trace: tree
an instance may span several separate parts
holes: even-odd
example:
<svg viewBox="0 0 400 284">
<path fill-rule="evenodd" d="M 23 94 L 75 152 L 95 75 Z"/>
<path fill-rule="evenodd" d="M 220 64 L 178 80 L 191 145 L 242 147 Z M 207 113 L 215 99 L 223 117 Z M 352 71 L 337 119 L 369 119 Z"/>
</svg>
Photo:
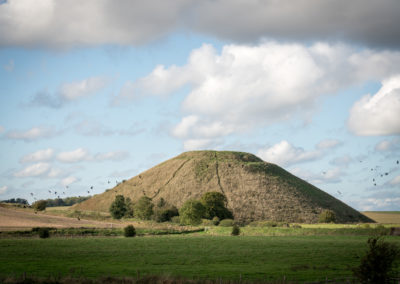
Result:
<svg viewBox="0 0 400 284">
<path fill-rule="evenodd" d="M 204 217 L 208 219 L 212 219 L 217 216 L 220 220 L 225 219 L 232 219 L 233 217 L 232 212 L 227 209 L 226 206 L 227 201 L 226 196 L 219 192 L 207 192 L 201 197 L 201 201 L 205 208 L 205 215 Z"/>
<path fill-rule="evenodd" d="M 125 199 L 123 195 L 117 195 L 115 199 L 111 205 L 109 210 L 111 214 L 114 219 L 121 219 L 125 214 L 127 210 L 125 202 Z"/>
<path fill-rule="evenodd" d="M 43 211 L 45 210 L 47 205 L 47 201 L 43 200 L 39 200 L 37 201 L 33 204 L 33 208 L 37 211 Z"/>
<path fill-rule="evenodd" d="M 182 224 L 192 225 L 196 225 L 200 224 L 205 213 L 205 208 L 203 204 L 200 201 L 192 199 L 188 199 L 182 206 L 179 210 L 180 220 Z"/>
<path fill-rule="evenodd" d="M 124 217 L 130 218 L 134 217 L 134 204 L 130 198 L 129 197 L 125 199 L 126 212 L 125 213 Z"/>
<path fill-rule="evenodd" d="M 154 206 L 149 197 L 145 196 L 142 196 L 134 206 L 134 213 L 135 217 L 136 217 L 143 220 L 149 220 L 153 214 L 153 208 Z"/>
<path fill-rule="evenodd" d="M 336 217 L 335 213 L 331 210 L 324 210 L 319 216 L 319 223 L 335 223 L 336 221 Z"/>
<path fill-rule="evenodd" d="M 124 236 L 127 237 L 132 237 L 136 236 L 136 230 L 134 226 L 133 225 L 129 225 L 125 227 L 124 230 Z"/>
<path fill-rule="evenodd" d="M 169 207 L 157 208 L 154 211 L 153 219 L 157 222 L 164 222 L 171 221 L 172 217 L 180 215 L 179 214 L 178 209 L 174 206 Z"/>
<path fill-rule="evenodd" d="M 377 237 L 368 239 L 368 246 L 369 248 L 366 254 L 361 260 L 360 266 L 359 266 L 353 270 L 354 275 L 359 279 L 361 283 L 391 283 L 390 278 L 395 277 L 395 273 L 393 269 L 394 263 L 397 257 L 400 256 L 400 251 L 398 247 L 394 244 L 384 242 L 382 238 Z"/>
</svg>

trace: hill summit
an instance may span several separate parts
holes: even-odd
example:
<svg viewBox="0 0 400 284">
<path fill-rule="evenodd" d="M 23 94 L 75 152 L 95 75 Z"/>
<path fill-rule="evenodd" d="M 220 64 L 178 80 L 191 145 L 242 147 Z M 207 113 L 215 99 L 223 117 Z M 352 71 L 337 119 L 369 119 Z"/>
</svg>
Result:
<svg viewBox="0 0 400 284">
<path fill-rule="evenodd" d="M 144 195 L 151 198 L 155 205 L 161 197 L 168 203 L 180 208 L 187 199 L 199 199 L 205 192 L 214 191 L 223 193 L 227 198 L 227 206 L 233 213 L 235 219 L 241 222 L 248 222 L 256 220 L 265 220 L 314 223 L 318 221 L 319 214 L 324 210 L 329 209 L 335 212 L 337 221 L 342 223 L 353 222 L 373 222 L 373 221 L 334 197 L 303 180 L 291 174 L 282 168 L 274 164 L 265 162 L 254 155 L 248 153 L 225 151 L 190 151 L 168 160 L 124 182 L 109 190 L 75 206 L 75 209 L 103 211 L 107 212 L 116 195 L 123 195 L 130 198 L 134 202 Z"/>
</svg>

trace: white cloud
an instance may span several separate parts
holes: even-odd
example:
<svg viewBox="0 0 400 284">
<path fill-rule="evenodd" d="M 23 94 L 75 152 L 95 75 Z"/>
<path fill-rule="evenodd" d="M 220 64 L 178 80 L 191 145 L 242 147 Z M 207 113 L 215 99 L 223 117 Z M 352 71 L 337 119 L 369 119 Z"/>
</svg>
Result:
<svg viewBox="0 0 400 284">
<path fill-rule="evenodd" d="M 388 140 L 384 140 L 375 145 L 375 150 L 378 151 L 383 152 L 392 151 L 400 149 L 400 139 L 398 138 L 393 138 L 395 139 Z"/>
<path fill-rule="evenodd" d="M 78 0 L 63 1 L 59 0 L 42 0 L 33 2 L 29 0 L 9 0 L 0 6 L 0 32 L 1 44 L 7 46 L 86 46 L 108 44 L 141 44 L 167 35 L 173 32 L 183 30 L 197 32 L 234 41 L 257 42 L 260 38 L 267 37 L 294 40 L 348 40 L 358 43 L 364 43 L 374 46 L 399 47 L 400 32 L 395 27 L 400 26 L 400 9 L 396 0 L 367 1 L 362 0 L 344 1 L 316 1 L 312 0 L 294 1 L 286 0 L 276 1 L 272 0 L 258 1 L 226 0 L 201 1 L 183 0 L 160 1 L 154 0 L 140 1 L 120 0 L 116 6 L 113 0 L 87 0 L 83 2 Z"/>
<path fill-rule="evenodd" d="M 306 162 L 315 160 L 321 156 L 321 153 L 318 151 L 306 151 L 302 148 L 298 147 L 295 147 L 285 140 L 284 140 L 268 148 L 262 149 L 258 151 L 257 155 L 265 161 L 268 162 L 275 163 L 281 166 L 287 166 L 292 165 L 298 163 Z"/>
<path fill-rule="evenodd" d="M 390 182 L 391 185 L 400 185 L 400 175 L 397 175 L 397 176 L 393 178 Z"/>
<path fill-rule="evenodd" d="M 32 165 L 28 166 L 22 170 L 15 173 L 14 174 L 15 177 L 34 177 L 41 176 L 48 172 L 50 170 L 50 166 L 48 163 L 40 162 Z"/>
<path fill-rule="evenodd" d="M 7 64 L 3 66 L 4 70 L 6 70 L 8 72 L 12 72 L 14 69 L 15 65 L 14 60 L 11 59 Z"/>
<path fill-rule="evenodd" d="M 318 143 L 316 147 L 319 149 L 324 150 L 326 150 L 338 147 L 340 144 L 341 146 L 341 141 L 334 139 L 327 139 Z"/>
<path fill-rule="evenodd" d="M 330 164 L 342 167 L 346 167 L 355 160 L 348 155 L 345 155 L 340 157 L 334 158 L 331 162 L 330 160 Z"/>
<path fill-rule="evenodd" d="M 79 162 L 90 159 L 90 155 L 88 151 L 87 150 L 82 148 L 79 148 L 72 151 L 66 152 L 62 152 L 57 155 L 57 160 L 61 162 L 68 163 L 74 163 Z"/>
<path fill-rule="evenodd" d="M 64 175 L 63 171 L 60 169 L 55 168 L 51 168 L 49 172 L 47 174 L 48 177 L 51 178 L 56 178 L 62 175 Z"/>
<path fill-rule="evenodd" d="M 0 187 L 0 195 L 5 193 L 8 189 L 8 186 L 4 186 Z"/>
<path fill-rule="evenodd" d="M 63 106 L 67 103 L 74 101 L 93 95 L 97 92 L 106 87 L 110 79 L 103 77 L 91 77 L 86 79 L 78 81 L 73 82 L 65 83 L 59 86 L 58 90 L 53 94 L 49 93 L 46 89 L 36 93 L 28 104 L 30 106 L 42 106 L 54 108 L 59 108 Z"/>
<path fill-rule="evenodd" d="M 350 112 L 350 116 L 348 121 L 348 125 L 351 131 L 358 135 L 389 135 L 400 134 L 400 74 L 383 81 L 381 89 L 375 95 L 366 95 L 354 104 Z"/>
<path fill-rule="evenodd" d="M 358 203 L 358 207 L 360 207 L 360 210 L 364 211 L 381 210 L 399 210 L 400 198 L 400 197 L 388 197 L 384 198 L 369 198 L 361 200 Z"/>
<path fill-rule="evenodd" d="M 213 142 L 213 140 L 209 139 L 189 139 L 184 141 L 184 145 L 183 146 L 185 151 L 194 150 L 204 150 L 211 146 Z"/>
<path fill-rule="evenodd" d="M 290 171 L 295 175 L 303 179 L 312 184 L 318 184 L 337 183 L 341 182 L 341 177 L 345 176 L 344 175 L 340 168 L 336 167 L 333 168 L 325 170 L 321 170 L 321 172 L 317 173 L 310 172 L 310 171 L 299 168 L 294 168 L 294 169 Z"/>
<path fill-rule="evenodd" d="M 124 151 L 117 151 L 115 152 L 99 153 L 94 156 L 93 159 L 95 161 L 104 161 L 108 160 L 113 161 L 120 161 L 128 158 L 129 157 L 129 153 Z"/>
<path fill-rule="evenodd" d="M 50 148 L 47 149 L 41 150 L 39 150 L 33 153 L 23 156 L 20 161 L 22 163 L 35 162 L 46 161 L 51 160 L 54 154 L 54 150 Z"/>
<path fill-rule="evenodd" d="M 28 142 L 44 138 L 49 138 L 54 136 L 57 134 L 55 130 L 51 127 L 40 126 L 38 127 L 34 127 L 30 129 L 25 131 L 15 130 L 11 130 L 5 133 L 6 138 L 11 139 L 19 140 L 23 140 L 26 142 Z"/>
<path fill-rule="evenodd" d="M 103 88 L 104 88 L 107 83 L 107 79 L 100 77 L 92 77 L 85 80 L 68 83 L 63 84 L 60 88 L 60 94 L 61 98 L 70 101 L 82 98 L 83 97 L 91 95 Z"/>
<path fill-rule="evenodd" d="M 368 80 L 379 80 L 400 70 L 400 52 L 383 52 L 357 49 L 343 44 L 330 45 L 325 43 L 319 43 L 309 46 L 298 44 L 284 44 L 268 41 L 254 46 L 233 44 L 224 46 L 220 54 L 210 45 L 205 44 L 201 47 L 192 51 L 185 65 L 168 67 L 158 66 L 148 75 L 134 82 L 127 82 L 116 99 L 118 103 L 145 95 L 168 95 L 189 84 L 191 88 L 182 104 L 183 117 L 173 130 L 171 134 L 183 140 L 194 139 L 217 139 L 227 135 L 244 132 L 258 126 L 267 126 L 276 122 L 296 118 L 306 120 L 312 114 L 318 99 L 322 96 L 331 94 L 355 84 L 363 83 Z M 374 65 L 379 62 L 379 69 Z"/>
<path fill-rule="evenodd" d="M 4 130 L 5 130 L 3 126 L 0 125 L 0 134 L 4 132 Z"/>
<path fill-rule="evenodd" d="M 67 177 L 61 180 L 61 182 L 60 182 L 63 187 L 69 186 L 69 185 L 78 181 L 78 179 L 76 177 L 70 176 L 68 177 Z"/>
</svg>

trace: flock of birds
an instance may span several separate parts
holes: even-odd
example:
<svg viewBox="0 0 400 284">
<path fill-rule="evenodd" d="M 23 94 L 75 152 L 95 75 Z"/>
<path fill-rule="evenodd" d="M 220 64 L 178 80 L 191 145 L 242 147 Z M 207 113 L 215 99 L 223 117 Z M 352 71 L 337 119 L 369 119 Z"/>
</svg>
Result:
<svg viewBox="0 0 400 284">
<path fill-rule="evenodd" d="M 50 194 L 54 194 L 55 197 L 57 197 L 57 199 L 61 199 L 61 198 L 63 194 L 65 197 L 67 189 L 69 189 L 69 188 L 68 184 L 62 192 L 59 192 L 55 190 L 48 190 L 49 195 Z M 94 187 L 95 186 L 90 186 L 88 190 L 86 190 L 88 194 L 93 193 Z M 36 202 L 38 200 L 34 193 L 32 191 L 30 194 Z M 109 179 L 107 183 L 110 184 L 111 182 Z M 117 180 L 116 179 L 116 184 L 120 183 Z M 61 193 L 62 195 L 60 195 Z M 80 195 L 79 197 L 81 197 Z"/>
</svg>

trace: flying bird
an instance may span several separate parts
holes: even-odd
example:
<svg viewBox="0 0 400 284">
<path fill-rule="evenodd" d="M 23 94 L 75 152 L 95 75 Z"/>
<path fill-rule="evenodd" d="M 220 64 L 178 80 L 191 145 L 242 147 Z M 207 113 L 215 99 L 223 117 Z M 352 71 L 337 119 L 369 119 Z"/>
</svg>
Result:
<svg viewBox="0 0 400 284">
<path fill-rule="evenodd" d="M 90 189 L 93 189 L 93 186 L 91 186 Z"/>
<path fill-rule="evenodd" d="M 33 196 L 33 193 L 30 193 L 31 196 Z"/>
</svg>

